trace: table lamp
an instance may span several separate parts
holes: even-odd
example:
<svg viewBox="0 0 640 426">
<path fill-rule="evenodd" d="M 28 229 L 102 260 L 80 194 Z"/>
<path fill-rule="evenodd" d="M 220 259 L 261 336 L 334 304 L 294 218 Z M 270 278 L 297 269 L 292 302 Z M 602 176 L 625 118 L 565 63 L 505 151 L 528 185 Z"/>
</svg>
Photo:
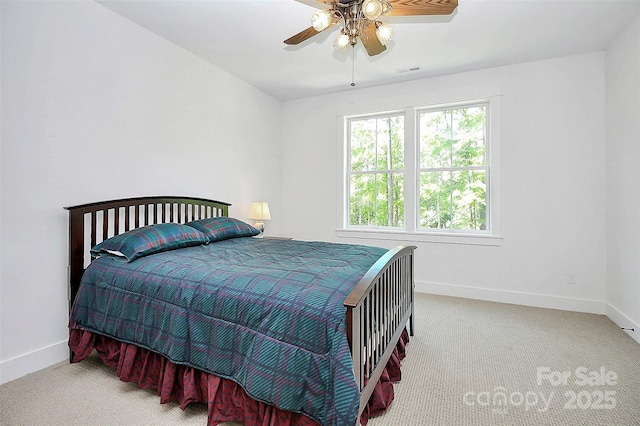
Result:
<svg viewBox="0 0 640 426">
<path fill-rule="evenodd" d="M 248 214 L 248 218 L 256 220 L 254 227 L 255 226 L 262 233 L 258 236 L 262 238 L 264 231 L 264 220 L 270 220 L 271 218 L 269 207 L 267 202 L 262 201 L 260 202 L 252 202 Z"/>
</svg>

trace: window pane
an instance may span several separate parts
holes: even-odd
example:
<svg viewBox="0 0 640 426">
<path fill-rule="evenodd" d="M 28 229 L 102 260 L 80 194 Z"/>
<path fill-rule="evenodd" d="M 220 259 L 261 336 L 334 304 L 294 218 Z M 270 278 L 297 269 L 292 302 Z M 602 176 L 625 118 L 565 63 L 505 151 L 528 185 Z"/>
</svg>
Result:
<svg viewBox="0 0 640 426">
<path fill-rule="evenodd" d="M 486 171 L 466 170 L 452 173 L 452 195 L 453 229 L 474 230 L 486 230 Z"/>
<path fill-rule="evenodd" d="M 404 151 L 405 147 L 404 132 L 404 116 L 391 117 L 391 136 L 392 158 L 393 170 L 404 170 Z"/>
<path fill-rule="evenodd" d="M 432 229 L 487 230 L 486 170 L 464 170 L 462 171 L 424 172 L 420 174 L 420 210 L 419 227 Z"/>
<path fill-rule="evenodd" d="M 451 204 L 451 172 L 447 171 L 445 172 L 424 172 L 420 174 L 420 183 L 419 190 L 420 196 L 419 227 L 435 229 L 449 229 L 451 226 L 452 213 Z"/>
<path fill-rule="evenodd" d="M 350 185 L 351 190 L 350 199 L 350 225 L 362 226 L 395 227 L 402 227 L 404 223 L 404 177 L 402 173 L 377 173 L 375 174 L 360 174 L 351 176 Z"/>
<path fill-rule="evenodd" d="M 375 149 L 376 143 L 376 119 L 370 119 L 366 120 L 355 120 L 350 122 L 350 162 L 352 171 L 363 171 L 374 170 L 376 162 L 376 153 Z"/>
<path fill-rule="evenodd" d="M 390 122 L 389 118 L 377 118 L 376 145 L 376 153 L 377 157 L 376 166 L 376 170 L 389 170 L 392 168 L 390 155 L 388 155 L 391 150 L 389 145 L 390 137 L 390 130 L 389 132 Z"/>
<path fill-rule="evenodd" d="M 402 227 L 404 224 L 404 198 L 403 175 L 399 173 L 382 173 L 377 175 L 376 179 L 377 185 L 377 202 L 375 226 L 383 226 Z"/>
<path fill-rule="evenodd" d="M 404 167 L 404 117 L 400 116 L 394 116 L 378 119 L 378 132 L 377 136 L 378 154 L 378 170 L 402 170 Z"/>
<path fill-rule="evenodd" d="M 393 173 L 391 175 L 392 183 L 391 181 L 393 198 L 391 208 L 391 226 L 398 227 L 404 227 L 405 210 L 404 175 L 403 173 Z"/>
<path fill-rule="evenodd" d="M 380 174 L 376 176 L 377 195 L 376 204 L 376 219 L 373 225 L 378 226 L 386 226 L 390 225 L 389 220 L 390 199 L 388 191 L 388 185 L 391 181 L 388 174 Z"/>
<path fill-rule="evenodd" d="M 375 219 L 375 206 L 376 192 L 375 175 L 371 174 L 360 174 L 356 175 L 352 175 L 350 179 L 350 194 L 349 217 L 349 225 L 365 226 L 372 225 Z"/>
<path fill-rule="evenodd" d="M 435 112 L 424 112 L 419 114 L 420 136 L 420 168 L 435 168 L 450 167 L 452 163 L 451 159 L 453 142 L 452 138 L 451 119 L 451 115 L 447 115 L 447 111 L 439 111 Z"/>
<path fill-rule="evenodd" d="M 452 158 L 454 167 L 459 167 L 482 166 L 485 164 L 486 145 L 485 141 L 486 119 L 485 106 L 482 106 L 468 108 L 451 111 L 453 119 L 455 139 Z"/>
<path fill-rule="evenodd" d="M 425 112 L 419 114 L 420 134 L 420 168 L 435 168 L 481 166 L 485 165 L 486 145 L 486 106 L 476 106 L 472 107 L 441 111 Z"/>
<path fill-rule="evenodd" d="M 365 171 L 402 170 L 404 166 L 404 116 L 399 116 L 385 117 L 350 121 L 350 152 L 351 170 L 356 172 Z"/>
</svg>

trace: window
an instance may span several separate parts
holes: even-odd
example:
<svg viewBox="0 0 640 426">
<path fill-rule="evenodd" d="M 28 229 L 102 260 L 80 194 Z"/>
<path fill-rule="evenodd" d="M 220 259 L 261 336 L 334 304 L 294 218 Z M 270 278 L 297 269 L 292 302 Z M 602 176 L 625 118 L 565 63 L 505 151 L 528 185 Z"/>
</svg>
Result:
<svg viewBox="0 0 640 426">
<path fill-rule="evenodd" d="M 379 227 L 402 227 L 404 223 L 404 192 L 403 188 L 404 178 L 404 115 L 388 115 L 380 117 L 371 117 L 356 119 L 349 119 L 349 165 L 349 225 L 354 226 Z"/>
<path fill-rule="evenodd" d="M 498 97 L 460 103 L 426 107 L 411 107 L 404 110 L 365 116 L 342 117 L 340 128 L 344 136 L 344 166 L 341 173 L 344 186 L 340 201 L 344 208 L 338 236 L 346 236 L 351 232 L 358 232 L 360 237 L 419 240 L 497 245 L 499 237 L 499 190 L 498 156 L 499 144 Z"/>
<path fill-rule="evenodd" d="M 418 228 L 432 230 L 487 231 L 487 193 L 488 167 L 486 155 L 487 151 L 487 105 L 483 104 L 445 109 L 418 111 L 419 138 L 418 143 L 419 158 L 418 179 L 419 207 Z"/>
</svg>

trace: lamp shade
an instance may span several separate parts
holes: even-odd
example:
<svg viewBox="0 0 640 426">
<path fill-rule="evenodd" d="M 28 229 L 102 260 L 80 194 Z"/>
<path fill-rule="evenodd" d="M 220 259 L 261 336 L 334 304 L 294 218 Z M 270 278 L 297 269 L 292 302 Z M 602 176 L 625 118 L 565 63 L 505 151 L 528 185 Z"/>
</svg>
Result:
<svg viewBox="0 0 640 426">
<path fill-rule="evenodd" d="M 364 0 L 362 5 L 362 9 L 363 13 L 367 19 L 374 21 L 382 14 L 384 10 L 382 2 L 379 0 Z"/>
<path fill-rule="evenodd" d="M 270 220 L 271 218 L 269 207 L 267 202 L 260 201 L 262 202 L 253 202 L 250 207 L 248 215 L 248 219 L 261 220 L 259 221 L 266 220 Z"/>
<path fill-rule="evenodd" d="M 345 50 L 349 47 L 350 43 L 350 39 L 348 35 L 343 32 L 340 32 L 336 38 L 334 42 L 334 47 L 341 50 Z"/>
<path fill-rule="evenodd" d="M 312 26 L 316 31 L 320 32 L 329 27 L 333 19 L 332 14 L 330 8 L 325 10 L 321 10 L 314 13 L 311 18 Z"/>
<path fill-rule="evenodd" d="M 375 23 L 377 37 L 381 43 L 386 46 L 389 41 L 393 38 L 393 29 L 387 25 L 384 24 L 379 21 Z"/>
</svg>

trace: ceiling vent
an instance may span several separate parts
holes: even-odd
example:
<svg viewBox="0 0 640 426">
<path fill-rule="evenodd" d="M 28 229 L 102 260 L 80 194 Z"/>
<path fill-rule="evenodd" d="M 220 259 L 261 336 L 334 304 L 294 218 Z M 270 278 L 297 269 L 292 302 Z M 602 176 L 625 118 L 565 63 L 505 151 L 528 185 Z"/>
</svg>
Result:
<svg viewBox="0 0 640 426">
<path fill-rule="evenodd" d="M 414 66 L 403 68 L 397 69 L 397 72 L 400 73 L 405 73 L 418 71 L 422 68 L 421 67 L 417 65 L 418 66 Z"/>
</svg>

